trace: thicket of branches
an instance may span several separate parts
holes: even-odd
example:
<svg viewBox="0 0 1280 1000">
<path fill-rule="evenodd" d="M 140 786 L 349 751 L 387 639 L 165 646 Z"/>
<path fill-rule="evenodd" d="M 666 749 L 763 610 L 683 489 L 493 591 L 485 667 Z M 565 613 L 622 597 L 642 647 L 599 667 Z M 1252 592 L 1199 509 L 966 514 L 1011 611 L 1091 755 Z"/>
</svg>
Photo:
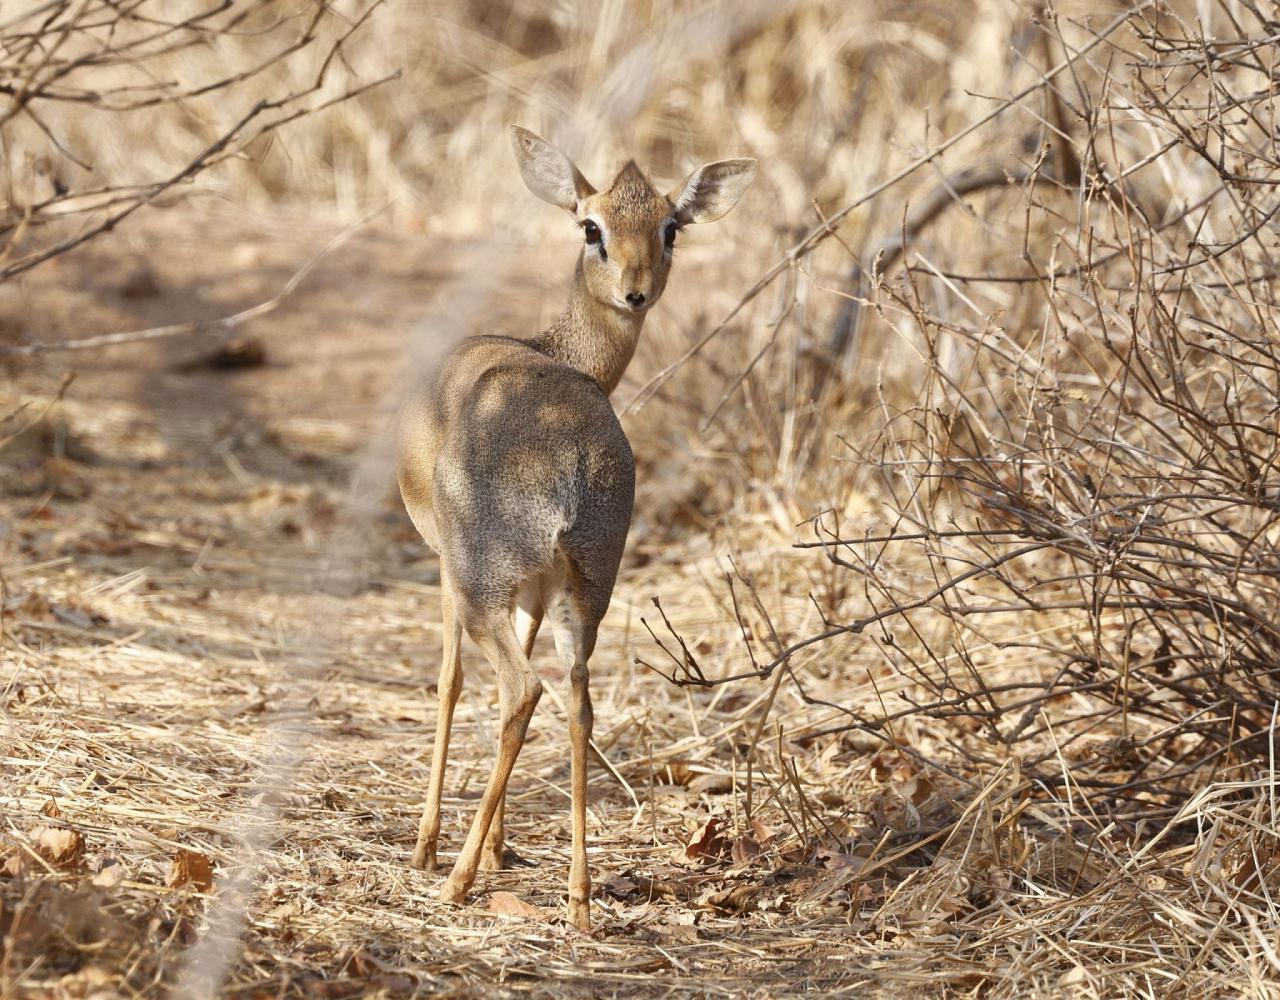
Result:
<svg viewBox="0 0 1280 1000">
<path fill-rule="evenodd" d="M 323 0 L 294 5 L 267 0 L 234 0 L 189 6 L 150 0 L 86 3 L 52 0 L 0 20 L 0 283 L 105 233 L 145 206 L 160 204 L 184 192 L 205 172 L 227 161 L 262 153 L 277 130 L 384 82 L 386 78 L 359 80 L 344 60 L 344 47 L 380 4 L 363 2 L 342 12 Z M 110 164 L 96 161 L 109 152 Z"/>
<path fill-rule="evenodd" d="M 745 572 L 732 582 L 752 669 L 729 677 L 706 677 L 685 643 L 666 644 L 676 681 L 702 686 L 756 677 L 789 678 L 812 703 L 811 673 L 855 641 L 876 643 L 895 675 L 878 704 L 821 700 L 848 718 L 822 732 L 861 729 L 892 745 L 904 719 L 949 719 L 950 750 L 932 762 L 943 769 L 952 750 L 979 767 L 1014 753 L 1030 788 L 1084 790 L 1092 809 L 1120 818 L 1168 818 L 1209 781 L 1250 779 L 1271 763 L 1280 683 L 1280 336 L 1277 326 L 1277 187 L 1275 21 L 1253 3 L 1219 2 L 1214 16 L 1235 30 L 1213 38 L 1163 5 L 1144 5 L 1103 29 L 1062 31 L 1050 13 L 1038 23 L 1049 57 L 1038 83 L 1043 141 L 1018 161 L 968 164 L 904 214 L 895 234 L 846 247 L 855 259 L 845 305 L 807 383 L 827 421 L 851 388 L 830 378 L 833 367 L 856 368 L 882 428 L 872 439 L 845 437 L 846 458 L 875 467 L 891 510 L 888 532 L 858 532 L 830 512 L 815 517 L 812 547 L 864 602 L 854 618 L 824 614 L 824 630 L 784 643 Z M 990 272 L 963 267 L 966 247 L 949 247 L 952 267 L 914 252 L 935 218 L 967 211 L 1000 251 Z M 913 403 L 884 387 L 886 343 L 908 346 L 922 374 Z M 826 225 L 812 232 L 764 283 L 787 271 L 835 231 Z"/>
</svg>

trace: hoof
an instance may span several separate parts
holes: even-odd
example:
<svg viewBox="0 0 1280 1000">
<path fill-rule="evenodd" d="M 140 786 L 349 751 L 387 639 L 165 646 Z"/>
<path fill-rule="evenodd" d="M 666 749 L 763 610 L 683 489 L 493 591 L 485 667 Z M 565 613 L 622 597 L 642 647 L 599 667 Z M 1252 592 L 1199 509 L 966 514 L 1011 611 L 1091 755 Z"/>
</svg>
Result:
<svg viewBox="0 0 1280 1000">
<path fill-rule="evenodd" d="M 490 851 L 486 849 L 482 852 L 479 862 L 479 870 L 486 872 L 498 872 L 504 869 L 503 857 L 502 853 Z"/>
<path fill-rule="evenodd" d="M 466 888 L 455 883 L 449 878 L 441 888 L 438 894 L 438 899 L 442 902 L 458 905 L 462 904 L 466 895 Z"/>
<path fill-rule="evenodd" d="M 570 900 L 568 906 L 568 915 L 570 924 L 578 930 L 588 934 L 591 929 L 590 909 L 588 901 L 578 901 Z"/>
<path fill-rule="evenodd" d="M 435 872 L 437 865 L 436 852 L 434 848 L 421 847 L 416 849 L 410 862 L 411 867 L 420 870 L 428 872 Z"/>
</svg>

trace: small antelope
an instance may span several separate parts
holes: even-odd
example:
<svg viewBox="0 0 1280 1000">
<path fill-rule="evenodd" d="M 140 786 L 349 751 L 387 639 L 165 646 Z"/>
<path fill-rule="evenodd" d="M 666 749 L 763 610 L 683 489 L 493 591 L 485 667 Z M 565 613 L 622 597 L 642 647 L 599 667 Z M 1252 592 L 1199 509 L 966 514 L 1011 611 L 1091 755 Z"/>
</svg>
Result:
<svg viewBox="0 0 1280 1000">
<path fill-rule="evenodd" d="M 438 721 L 426 801 L 412 863 L 431 872 L 436 865 L 441 796 L 453 713 L 461 688 L 460 644 L 464 628 L 497 674 L 501 718 L 498 756 L 469 833 L 439 897 L 459 904 L 480 870 L 499 870 L 504 858 L 504 792 L 543 686 L 528 660 L 543 615 L 550 621 L 558 654 L 568 673 L 571 758 L 572 838 L 568 907 L 571 924 L 588 930 L 590 881 L 585 846 L 588 750 L 593 720 L 587 666 L 612 592 L 632 514 L 635 460 L 608 398 L 633 355 L 645 316 L 664 290 L 678 233 L 686 224 L 715 221 L 731 209 L 755 177 L 755 160 L 733 159 L 703 165 L 668 195 L 660 194 L 634 162 L 627 162 L 606 190 L 598 192 L 566 156 L 541 137 L 512 125 L 514 150 L 525 183 L 534 195 L 572 214 L 584 240 L 566 310 L 548 329 L 534 337 L 475 336 L 463 340 L 409 400 L 402 415 L 398 477 L 406 509 L 424 540 L 439 553 L 444 652 L 438 683 Z"/>
</svg>

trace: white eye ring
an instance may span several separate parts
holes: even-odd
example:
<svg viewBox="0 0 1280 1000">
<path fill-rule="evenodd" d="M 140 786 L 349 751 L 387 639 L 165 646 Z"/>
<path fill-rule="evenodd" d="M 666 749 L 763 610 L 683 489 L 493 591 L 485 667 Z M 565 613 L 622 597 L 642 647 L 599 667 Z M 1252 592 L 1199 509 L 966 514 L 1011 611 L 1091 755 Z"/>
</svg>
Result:
<svg viewBox="0 0 1280 1000">
<path fill-rule="evenodd" d="M 608 235 L 604 226 L 596 217 L 588 217 L 577 223 L 584 232 L 584 241 L 586 249 L 594 249 L 597 253 L 601 260 L 608 260 L 608 254 L 606 247 Z"/>
</svg>

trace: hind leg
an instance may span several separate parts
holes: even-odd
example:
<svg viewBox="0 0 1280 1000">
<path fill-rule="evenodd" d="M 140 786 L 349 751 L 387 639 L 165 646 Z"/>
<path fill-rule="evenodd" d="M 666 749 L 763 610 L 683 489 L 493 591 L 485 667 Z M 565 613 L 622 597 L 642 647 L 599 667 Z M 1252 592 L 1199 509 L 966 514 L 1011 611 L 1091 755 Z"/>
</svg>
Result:
<svg viewBox="0 0 1280 1000">
<path fill-rule="evenodd" d="M 438 715 L 427 795 L 411 865 L 416 868 L 434 872 L 437 862 L 436 856 L 440 825 L 440 805 L 454 710 L 461 690 L 462 678 L 460 650 L 461 626 L 455 610 L 452 586 L 441 564 L 441 604 L 444 640 L 443 658 L 437 684 Z"/>
<path fill-rule="evenodd" d="M 541 595 L 535 587 L 526 584 L 518 593 L 515 617 L 515 629 L 526 659 L 530 657 L 543 615 Z M 479 867 L 481 871 L 500 871 L 504 868 L 505 842 L 505 793 L 491 821 L 481 854 Z"/>
<path fill-rule="evenodd" d="M 460 903 L 473 883 L 479 867 L 481 853 L 492 822 L 504 797 L 508 781 L 541 693 L 541 683 L 530 666 L 514 630 L 509 611 L 505 609 L 487 610 L 474 609 L 466 614 L 464 620 L 468 632 L 489 660 L 497 675 L 501 713 L 500 736 L 497 758 L 478 810 L 453 870 L 440 891 L 439 898 L 447 902 Z"/>
<path fill-rule="evenodd" d="M 593 724 L 593 712 L 589 690 L 588 661 L 595 646 L 599 616 L 591 612 L 577 595 L 566 588 L 554 597 L 547 610 L 553 626 L 558 654 L 568 673 L 570 686 L 568 706 L 571 756 L 571 812 L 572 834 L 568 900 L 569 921 L 579 930 L 588 931 L 590 927 L 589 901 L 591 884 L 586 852 L 587 763 Z"/>
</svg>

